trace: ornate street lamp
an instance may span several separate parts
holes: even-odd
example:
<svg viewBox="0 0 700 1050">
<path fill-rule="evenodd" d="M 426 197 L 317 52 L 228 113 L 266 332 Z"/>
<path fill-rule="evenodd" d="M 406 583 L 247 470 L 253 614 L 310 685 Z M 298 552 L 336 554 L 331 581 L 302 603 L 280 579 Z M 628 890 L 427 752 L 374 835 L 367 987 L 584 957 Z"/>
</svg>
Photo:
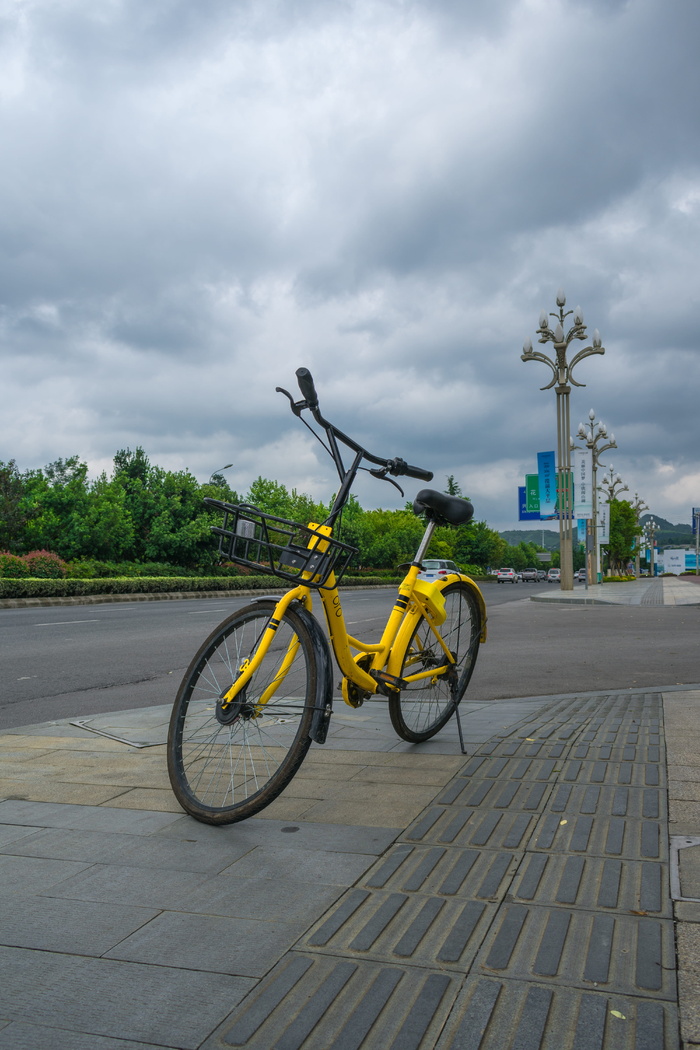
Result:
<svg viewBox="0 0 700 1050">
<path fill-rule="evenodd" d="M 600 490 L 604 495 L 608 504 L 611 504 L 616 499 L 619 492 L 628 491 L 628 486 L 624 482 L 620 475 L 615 473 L 612 464 L 610 464 L 609 471 L 604 475 L 601 483 Z M 611 507 L 608 516 L 609 525 L 611 525 L 612 509 Z M 599 565 L 602 565 L 598 548 L 597 555 Z"/>
<path fill-rule="evenodd" d="M 641 513 L 645 510 L 649 510 L 648 506 L 636 492 L 634 496 L 634 501 L 630 502 L 635 514 L 637 527 L 639 530 L 640 519 Z M 635 573 L 638 578 L 640 575 L 640 545 L 638 539 L 635 557 Z"/>
<path fill-rule="evenodd" d="M 541 312 L 537 331 L 540 343 L 552 342 L 556 358 L 551 359 L 541 352 L 533 350 L 532 340 L 528 337 L 523 343 L 522 361 L 536 360 L 545 363 L 552 371 L 552 380 L 541 389 L 545 390 L 554 387 L 557 398 L 558 478 L 561 584 L 561 590 L 573 590 L 573 512 L 570 446 L 569 384 L 584 386 L 573 378 L 572 373 L 575 366 L 583 359 L 594 354 L 604 354 L 599 332 L 595 329 L 592 339 L 592 345 L 580 350 L 567 363 L 567 352 L 573 340 L 586 340 L 586 329 L 581 308 L 565 312 L 566 296 L 561 288 L 556 297 L 558 311 L 554 313 Z M 566 319 L 573 314 L 573 325 L 565 332 Z M 549 318 L 555 319 L 552 328 Z"/>
<path fill-rule="evenodd" d="M 649 546 L 650 568 L 650 577 L 655 577 L 654 552 L 655 534 L 658 528 L 657 524 L 653 518 L 649 518 L 645 525 L 645 538 Z"/>
<path fill-rule="evenodd" d="M 593 494 L 592 509 L 592 517 L 587 524 L 587 532 L 586 555 L 587 571 L 586 588 L 590 580 L 598 581 L 599 563 L 597 537 L 597 468 L 605 465 L 600 462 L 600 455 L 611 448 L 617 448 L 613 433 L 608 435 L 607 429 L 603 421 L 595 423 L 595 413 L 592 408 L 589 412 L 589 421 L 587 425 L 580 423 L 576 436 L 585 443 L 592 456 L 592 490 Z M 577 448 L 574 444 L 572 439 L 571 448 Z M 606 440 L 606 444 L 600 445 L 599 442 Z"/>
</svg>

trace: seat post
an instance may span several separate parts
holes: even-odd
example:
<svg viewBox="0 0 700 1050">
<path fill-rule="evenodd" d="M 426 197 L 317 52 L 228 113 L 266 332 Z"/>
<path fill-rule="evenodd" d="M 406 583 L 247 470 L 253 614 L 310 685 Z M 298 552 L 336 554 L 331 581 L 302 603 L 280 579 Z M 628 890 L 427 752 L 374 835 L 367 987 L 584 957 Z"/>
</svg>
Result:
<svg viewBox="0 0 700 1050">
<path fill-rule="evenodd" d="M 413 564 L 421 565 L 433 535 L 436 525 L 435 520 L 429 520 L 426 527 L 425 531 L 418 549 L 414 558 Z"/>
</svg>

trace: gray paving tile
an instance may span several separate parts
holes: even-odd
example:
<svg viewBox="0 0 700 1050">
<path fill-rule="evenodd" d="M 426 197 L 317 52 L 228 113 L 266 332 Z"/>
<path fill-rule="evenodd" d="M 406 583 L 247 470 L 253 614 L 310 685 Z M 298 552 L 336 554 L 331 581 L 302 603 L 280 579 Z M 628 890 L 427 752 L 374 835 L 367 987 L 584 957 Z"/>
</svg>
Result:
<svg viewBox="0 0 700 1050">
<path fill-rule="evenodd" d="M 35 834 L 36 830 L 34 827 L 27 827 L 9 824 L 7 825 L 0 825 L 0 851 L 8 844 L 15 842 L 29 835 Z"/>
<path fill-rule="evenodd" d="M 66 878 L 47 888 L 38 878 L 31 891 L 44 895 L 74 900 L 129 904 L 136 906 L 166 910 L 171 907 L 174 899 L 186 900 L 188 896 L 193 899 L 198 887 L 210 877 L 206 873 L 165 869 L 142 868 L 113 864 L 96 864 L 85 867 L 76 875 Z M 40 862 L 65 864 L 69 862 Z M 0 874 L 2 871 L 2 862 L 0 858 Z"/>
<path fill-rule="evenodd" d="M 138 1042 L 194 1050 L 256 983 L 248 979 L 221 974 L 213 981 L 210 974 L 182 970 L 167 966 L 150 966 L 104 959 L 84 959 L 74 956 L 16 948 L 0 947 L 0 970 L 4 974 L 0 986 L 0 1015 L 8 1020 Z"/>
<path fill-rule="evenodd" d="M 230 826 L 216 827 L 201 824 L 189 817 L 179 817 L 176 822 L 164 829 L 157 837 L 176 837 L 193 841 L 231 843 L 250 850 L 257 846 L 276 849 L 328 851 L 349 854 L 379 855 L 392 843 L 402 829 L 394 828 L 307 822 L 284 822 L 272 819 L 254 818 Z"/>
<path fill-rule="evenodd" d="M 0 823 L 25 825 L 46 828 L 59 828 L 117 832 L 125 832 L 135 835 L 148 835 L 167 826 L 180 819 L 178 814 L 100 806 L 90 806 L 17 800 L 6 800 L 0 803 Z"/>
<path fill-rule="evenodd" d="M 84 862 L 17 856 L 0 856 L 0 883 L 3 893 L 17 895 L 27 896 L 44 891 L 50 891 L 67 879 L 87 869 L 90 865 Z"/>
<path fill-rule="evenodd" d="M 73 1031 L 60 1030 L 54 1027 L 41 1027 L 36 1025 L 13 1022 L 0 1030 L 0 1050 L 168 1050 L 162 1043 L 158 1044 L 138 1042 L 116 1038 L 105 1037 Z"/>
<path fill-rule="evenodd" d="M 313 885 L 327 885 L 348 886 L 354 884 L 373 862 L 373 855 L 312 849 L 302 851 L 291 849 L 257 846 L 222 872 L 222 876 L 228 874 L 250 878 L 272 879 L 284 877 L 289 872 L 297 882 L 308 879 Z"/>
<path fill-rule="evenodd" d="M 122 960 L 247 977 L 262 977 L 307 929 L 307 922 L 288 923 L 179 913 L 164 913 L 109 952 L 107 958 Z"/>
<path fill-rule="evenodd" d="M 159 913 L 155 910 L 124 905 L 102 904 L 45 897 L 18 897 L 0 898 L 0 926 L 4 945 L 39 949 L 45 951 L 100 956 L 147 923 Z"/>
<path fill-rule="evenodd" d="M 288 876 L 288 872 L 295 873 L 293 868 L 279 867 L 274 878 L 245 878 L 239 875 L 223 874 L 209 879 L 193 890 L 174 892 L 168 906 L 173 911 L 261 920 L 267 922 L 301 923 L 307 925 L 316 920 L 343 893 L 343 887 L 316 884 L 311 880 L 298 881 Z"/>
<path fill-rule="evenodd" d="M 172 836 L 151 835 L 147 836 L 85 830 L 55 829 L 41 830 L 6 847 L 16 855 L 82 861 L 94 863 L 118 863 L 136 867 L 205 872 L 218 872 L 230 865 L 232 861 L 246 853 L 250 847 L 242 844 L 204 842 Z"/>
</svg>

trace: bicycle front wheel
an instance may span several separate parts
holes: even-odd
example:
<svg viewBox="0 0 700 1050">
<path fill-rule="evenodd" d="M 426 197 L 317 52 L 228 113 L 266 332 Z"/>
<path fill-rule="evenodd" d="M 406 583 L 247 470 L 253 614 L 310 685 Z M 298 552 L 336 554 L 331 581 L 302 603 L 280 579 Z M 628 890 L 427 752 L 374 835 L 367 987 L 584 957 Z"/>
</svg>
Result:
<svg viewBox="0 0 700 1050">
<path fill-rule="evenodd" d="M 275 602 L 265 601 L 248 605 L 227 619 L 209 636 L 193 659 L 183 679 L 171 715 L 167 748 L 168 770 L 173 790 L 184 811 L 201 821 L 213 824 L 233 823 L 258 813 L 278 796 L 296 773 L 308 750 L 318 683 L 317 664 L 310 633 L 301 617 L 290 609 L 281 618 L 272 642 L 256 672 L 232 704 L 222 708 L 221 699 L 254 656 L 275 609 Z"/>
<path fill-rule="evenodd" d="M 402 662 L 401 677 L 405 678 L 426 672 L 434 672 L 409 683 L 402 691 L 391 695 L 388 704 L 392 725 L 399 736 L 408 742 L 419 743 L 431 738 L 447 723 L 463 696 L 475 666 L 482 627 L 480 608 L 471 588 L 466 583 L 456 582 L 443 590 L 447 615 L 442 625 L 437 629 L 454 660 L 452 664 L 426 618 L 421 617 L 411 637 Z"/>
</svg>

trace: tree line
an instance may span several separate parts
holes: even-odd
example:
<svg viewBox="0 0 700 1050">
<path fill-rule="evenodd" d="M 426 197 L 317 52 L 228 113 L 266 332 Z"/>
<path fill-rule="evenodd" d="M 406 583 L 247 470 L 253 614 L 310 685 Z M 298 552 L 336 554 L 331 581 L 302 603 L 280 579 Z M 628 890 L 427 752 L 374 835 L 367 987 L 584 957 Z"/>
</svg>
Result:
<svg viewBox="0 0 700 1050">
<path fill-rule="evenodd" d="M 188 471 L 168 471 L 152 463 L 140 445 L 136 450 L 121 449 L 114 456 L 112 472 L 90 480 L 87 465 L 77 456 L 57 460 L 40 469 L 21 471 L 14 460 L 0 463 L 0 550 L 22 556 L 31 551 L 51 551 L 66 562 L 157 563 L 208 572 L 218 559 L 217 543 L 209 528 L 219 520 L 218 513 L 203 505 L 204 496 L 253 505 L 270 514 L 298 522 L 324 521 L 331 507 L 274 480 L 258 477 L 245 493 L 237 493 L 220 474 L 202 484 Z M 424 528 L 409 506 L 397 510 L 363 509 L 353 495 L 344 511 L 339 537 L 360 550 L 355 562 L 357 569 L 391 570 L 413 557 Z M 482 520 L 455 528 L 437 528 L 428 554 L 432 557 L 451 559 L 468 571 L 481 572 L 507 564 L 519 569 L 536 563 L 537 546 L 526 542 L 512 547 Z M 444 490 L 453 495 L 462 495 L 452 475 Z"/>
</svg>

